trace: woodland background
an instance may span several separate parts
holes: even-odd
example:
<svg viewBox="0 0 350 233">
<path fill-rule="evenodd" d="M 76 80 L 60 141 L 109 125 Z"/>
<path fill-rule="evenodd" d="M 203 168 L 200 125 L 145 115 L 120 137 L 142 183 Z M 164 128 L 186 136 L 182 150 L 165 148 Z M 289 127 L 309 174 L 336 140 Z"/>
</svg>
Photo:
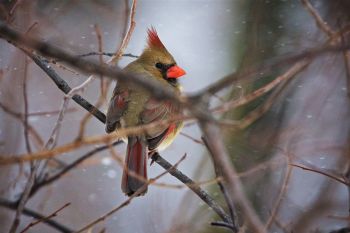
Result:
<svg viewBox="0 0 350 233">
<path fill-rule="evenodd" d="M 211 209 L 213 203 L 204 202 L 180 181 L 169 174 L 165 174 L 149 187 L 146 196 L 132 199 L 111 215 L 87 228 L 85 232 L 239 232 L 264 232 L 349 232 L 349 189 L 350 61 L 350 2 L 346 0 L 331 1 L 323 0 L 256 0 L 185 1 L 159 0 L 118 1 L 98 0 L 84 1 L 2 0 L 0 6 L 0 166 L 0 232 L 76 232 L 128 199 L 120 190 L 120 184 L 125 145 L 120 143 L 111 150 L 110 141 L 81 146 L 62 153 L 54 153 L 54 159 L 33 160 L 36 153 L 63 147 L 69 143 L 104 134 L 104 126 L 96 117 L 87 118 L 87 111 L 73 101 L 69 101 L 63 118 L 58 121 L 65 95 L 33 60 L 33 56 L 40 55 L 39 60 L 53 70 L 72 87 L 80 86 L 93 73 L 83 72 L 64 60 L 44 55 L 34 43 L 25 44 L 26 38 L 35 38 L 74 55 L 80 55 L 95 52 L 117 53 L 118 66 L 123 67 L 135 58 L 119 57 L 118 53 L 139 55 L 145 46 L 147 28 L 154 26 L 163 42 L 188 74 L 180 80 L 188 97 L 198 93 L 206 97 L 195 102 L 198 106 L 209 98 L 209 112 L 219 123 L 215 129 L 198 115 L 193 119 L 188 120 L 183 132 L 161 156 L 173 165 L 186 155 L 176 168 L 191 178 L 221 206 L 230 219 L 226 222 Z M 107 88 L 110 78 L 97 76 L 77 93 L 104 112 L 112 89 Z M 52 183 L 45 185 L 27 198 L 23 198 L 29 180 L 35 181 L 32 188 L 42 181 L 59 173 L 79 158 L 96 149 L 101 150 L 69 170 Z M 241 182 L 237 187 L 231 183 L 217 159 L 224 155 L 229 156 L 235 176 L 232 180 Z M 23 42 L 8 38 L 3 25 L 22 33 Z M 107 63 L 109 56 L 92 55 L 75 59 L 86 59 L 97 64 Z M 228 77 L 229 82 L 214 93 L 206 92 L 206 88 L 218 84 L 223 77 Z M 157 163 L 148 168 L 150 178 L 166 171 Z M 47 143 L 56 127 L 60 132 L 54 144 Z M 46 223 L 51 220 L 66 228 L 64 231 Z M 201 137 L 209 138 L 219 133 L 207 147 Z M 25 199 L 25 209 L 21 210 L 17 201 Z M 187 108 L 187 116 L 196 115 Z M 26 162 L 18 158 L 28 154 Z M 19 223 L 15 228 L 16 210 Z"/>
</svg>

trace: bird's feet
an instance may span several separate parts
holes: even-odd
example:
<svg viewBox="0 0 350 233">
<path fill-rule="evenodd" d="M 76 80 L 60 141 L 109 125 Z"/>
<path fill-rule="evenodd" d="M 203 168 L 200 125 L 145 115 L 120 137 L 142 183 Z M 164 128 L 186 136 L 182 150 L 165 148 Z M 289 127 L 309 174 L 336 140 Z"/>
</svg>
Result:
<svg viewBox="0 0 350 233">
<path fill-rule="evenodd" d="M 159 153 L 156 151 L 152 151 L 151 153 L 150 151 L 148 155 L 151 160 L 150 166 L 158 159 Z"/>
</svg>

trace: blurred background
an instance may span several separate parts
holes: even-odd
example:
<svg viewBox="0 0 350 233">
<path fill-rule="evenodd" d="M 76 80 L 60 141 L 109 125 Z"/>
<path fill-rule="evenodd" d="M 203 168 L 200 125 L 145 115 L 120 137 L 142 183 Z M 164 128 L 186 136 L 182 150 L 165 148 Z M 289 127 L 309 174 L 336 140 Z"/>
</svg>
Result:
<svg viewBox="0 0 350 233">
<path fill-rule="evenodd" d="M 296 76 L 252 102 L 219 115 L 220 119 L 245 120 L 240 128 L 223 128 L 222 132 L 234 166 L 241 176 L 246 193 L 264 223 L 268 221 L 273 211 L 275 215 L 268 232 L 330 232 L 347 226 L 349 221 L 348 191 L 347 186 L 321 174 L 288 165 L 298 164 L 342 178 L 347 170 L 349 151 L 349 74 L 344 53 L 331 53 L 313 59 Z M 178 63 L 188 73 L 180 80 L 185 93 L 193 93 L 231 73 L 243 71 L 247 68 L 273 61 L 289 54 L 324 45 L 330 39 L 315 23 L 314 19 L 301 2 L 292 0 L 214 0 L 138 0 L 136 8 L 136 28 L 124 53 L 140 54 L 145 46 L 147 29 L 154 25 L 162 41 Z M 1 17 L 8 20 L 13 27 L 24 32 L 37 21 L 29 35 L 51 43 L 74 54 L 82 54 L 98 51 L 96 24 L 99 28 L 104 52 L 115 52 L 120 44 L 128 22 L 131 2 L 106 0 L 73 1 L 59 0 L 12 1 L 2 0 L 0 7 Z M 23 119 L 10 113 L 24 113 L 23 80 L 27 75 L 28 113 L 44 113 L 30 115 L 27 122 L 33 127 L 44 142 L 48 139 L 57 119 L 57 114 L 51 112 L 60 109 L 64 95 L 37 65 L 25 57 L 24 53 L 3 40 L 0 41 L 0 155 L 26 154 Z M 46 215 L 51 213 L 69 201 L 71 205 L 60 212 L 54 219 L 73 229 L 78 229 L 111 209 L 126 199 L 120 188 L 122 168 L 106 150 L 96 155 L 51 185 L 42 189 L 29 200 L 26 206 Z M 93 228 L 91 232 L 151 232 L 229 232 L 228 230 L 210 226 L 210 222 L 218 218 L 215 213 L 187 188 L 177 188 L 150 186 L 146 195 L 135 199 L 128 205 L 100 224 Z M 175 142 L 161 155 L 173 164 L 186 153 L 187 157 L 179 166 L 180 170 L 196 181 L 210 180 L 215 178 L 212 162 L 204 146 L 190 139 L 186 135 L 200 140 L 201 132 L 196 124 L 190 124 L 183 129 L 184 135 L 179 135 Z M 292 63 L 266 74 L 261 72 L 254 80 L 230 87 L 212 97 L 212 106 L 219 106 L 224 101 L 236 99 L 265 85 L 292 67 Z M 26 183 L 29 170 L 28 164 L 0 167 L 0 196 L 9 200 L 17 200 Z M 349 23 L 350 2 L 346 0 L 332 1 L 316 0 L 310 2 L 331 29 L 337 31 Z M 71 101 L 63 122 L 57 144 L 62 145 L 75 140 L 78 134 L 80 123 L 87 111 Z M 80 84 L 89 76 L 58 64 L 50 64 L 72 87 Z M 14 211 L 0 207 L 0 232 L 8 232 L 14 217 Z M 81 95 L 92 103 L 96 103 L 100 95 L 100 82 L 97 78 Z M 104 134 L 104 125 L 93 117 L 86 125 L 85 137 Z M 67 163 L 75 160 L 95 147 L 87 146 L 71 152 L 59 155 L 59 159 Z M 201 186 L 224 206 L 221 194 L 216 184 Z M 38 224 L 26 232 L 58 232 L 44 224 Z M 148 168 L 149 177 L 154 177 L 165 170 L 155 164 Z M 167 175 L 158 180 L 168 184 L 181 184 L 174 177 Z M 34 219 L 22 216 L 18 233 Z M 112 89 L 111 87 L 100 109 L 105 113 Z M 115 147 L 119 157 L 124 158 L 125 144 Z M 123 57 L 118 64 L 123 67 L 135 58 Z M 33 152 L 39 150 L 38 143 L 32 139 Z M 98 56 L 88 58 L 98 61 Z M 244 226 L 244 219 L 240 219 L 240 224 Z M 344 41 L 349 39 L 345 33 Z"/>
</svg>

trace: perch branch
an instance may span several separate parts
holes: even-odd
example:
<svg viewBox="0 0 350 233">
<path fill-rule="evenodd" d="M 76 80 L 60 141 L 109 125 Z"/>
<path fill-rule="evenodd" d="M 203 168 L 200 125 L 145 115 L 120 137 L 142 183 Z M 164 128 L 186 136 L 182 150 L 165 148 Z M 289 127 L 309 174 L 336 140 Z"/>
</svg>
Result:
<svg viewBox="0 0 350 233">
<path fill-rule="evenodd" d="M 186 185 L 196 194 L 209 206 L 227 223 L 231 223 L 231 221 L 230 216 L 228 216 L 219 204 L 215 202 L 215 200 L 210 196 L 193 181 L 176 168 L 169 170 L 169 173 L 176 178 Z M 162 167 L 167 170 L 171 168 L 173 166 L 163 158 L 157 153 L 155 153 L 152 157 L 156 163 Z"/>
</svg>

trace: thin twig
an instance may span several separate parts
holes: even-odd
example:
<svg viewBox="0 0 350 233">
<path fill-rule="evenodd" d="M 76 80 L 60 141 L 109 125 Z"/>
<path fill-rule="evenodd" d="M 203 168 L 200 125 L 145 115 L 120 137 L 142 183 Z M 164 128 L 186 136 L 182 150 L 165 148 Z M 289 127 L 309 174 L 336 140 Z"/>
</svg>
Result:
<svg viewBox="0 0 350 233">
<path fill-rule="evenodd" d="M 330 37 L 332 36 L 334 32 L 333 31 L 322 18 L 316 10 L 311 4 L 309 1 L 310 0 L 301 0 L 302 3 L 308 11 L 313 17 L 315 20 L 317 26 Z"/>
<path fill-rule="evenodd" d="M 204 134 L 205 139 L 208 144 L 209 151 L 212 153 L 212 157 L 215 162 L 217 167 L 222 173 L 225 183 L 226 181 L 228 192 L 235 197 L 235 203 L 237 203 L 241 209 L 246 220 L 252 231 L 259 233 L 265 233 L 264 226 L 257 215 L 244 193 L 243 187 L 231 162 L 228 154 L 223 143 L 222 135 L 219 130 L 216 126 L 210 123 L 206 122 L 200 122 L 201 128 Z"/>
<path fill-rule="evenodd" d="M 13 110 L 5 104 L 1 102 L 0 103 L 0 108 L 4 109 L 2 110 L 13 116 L 16 118 L 21 119 L 23 118 L 24 120 L 24 114 L 20 112 Z M 30 117 L 44 116 L 47 117 L 53 115 L 57 115 L 59 112 L 59 110 L 54 110 L 50 111 L 41 111 L 31 112 L 27 114 L 29 118 Z M 65 112 L 74 112 L 77 110 L 74 108 L 70 108 Z"/>
<path fill-rule="evenodd" d="M 15 233 L 20 223 L 20 217 L 25 207 L 25 205 L 28 200 L 30 196 L 30 192 L 35 180 L 36 174 L 37 171 L 39 166 L 39 162 L 35 162 L 31 171 L 31 172 L 21 196 L 20 200 L 18 202 L 15 218 L 11 226 L 9 233 Z"/>
<path fill-rule="evenodd" d="M 251 93 L 240 98 L 236 100 L 229 101 L 224 103 L 219 106 L 212 109 L 215 112 L 225 112 L 231 109 L 244 105 L 248 103 L 269 92 L 270 91 L 282 82 L 290 79 L 307 67 L 310 63 L 310 61 L 306 59 L 304 60 L 296 63 L 283 74 L 279 76 L 272 81 L 266 85 L 256 90 Z"/>
<path fill-rule="evenodd" d="M 71 91 L 71 87 L 69 86 L 67 82 L 62 79 L 49 64 L 48 62 L 42 59 L 38 56 L 28 52 L 24 51 L 43 71 L 47 74 L 60 90 L 61 90 L 66 94 L 67 94 Z M 74 101 L 84 108 L 93 115 L 100 121 L 104 124 L 106 120 L 106 116 L 94 106 L 87 101 L 79 95 L 74 95 L 72 98 Z"/>
<path fill-rule="evenodd" d="M 260 163 L 257 165 L 245 171 L 243 171 L 237 174 L 240 178 L 246 177 L 256 173 L 257 172 L 261 170 L 268 169 L 266 168 L 273 167 L 277 167 L 282 164 L 283 161 L 281 156 L 276 159 L 277 158 L 273 158 L 270 160 Z"/>
<path fill-rule="evenodd" d="M 277 217 L 276 215 L 275 220 L 276 226 L 281 229 L 284 233 L 290 233 L 290 232 L 286 227 Z"/>
<path fill-rule="evenodd" d="M 23 191 L 18 201 L 18 204 L 14 219 L 9 231 L 9 233 L 15 233 L 19 225 L 21 220 L 21 216 L 26 204 L 29 199 L 30 192 L 33 185 L 35 181 L 37 171 L 39 166 L 39 162 L 35 162 L 30 164 L 30 175 L 25 186 Z M 23 93 L 24 97 L 25 113 L 24 125 L 25 129 L 24 128 L 26 142 L 26 146 L 28 153 L 31 153 L 31 149 L 28 134 L 28 118 L 27 116 L 28 112 L 27 91 L 26 80 L 27 82 L 27 76 L 28 62 L 26 56 L 25 59 L 24 75 L 23 79 L 24 81 L 23 84 Z"/>
<path fill-rule="evenodd" d="M 93 226 L 104 220 L 118 211 L 129 204 L 132 200 L 133 199 L 138 196 L 146 189 L 147 189 L 148 185 L 155 182 L 157 180 L 166 174 L 171 172 L 174 169 L 185 159 L 186 155 L 186 153 L 177 163 L 169 168 L 165 171 L 159 175 L 153 178 L 148 181 L 134 193 L 125 201 L 107 213 L 98 218 L 90 223 L 83 227 L 75 233 L 79 233 L 91 228 Z"/>
<path fill-rule="evenodd" d="M 120 46 L 113 57 L 110 59 L 109 63 L 114 64 L 116 64 L 117 63 L 124 52 L 130 40 L 136 24 L 135 20 L 136 8 L 137 4 L 137 0 L 132 0 L 132 4 L 130 16 L 130 24 L 127 32 L 123 39 L 121 44 Z"/>
<path fill-rule="evenodd" d="M 33 186 L 30 196 L 32 196 L 40 189 L 52 183 L 60 178 L 66 174 L 74 168 L 75 168 L 79 165 L 86 160 L 90 158 L 94 155 L 100 152 L 109 148 L 109 146 L 107 145 L 103 145 L 92 150 L 71 163 L 63 168 L 63 169 L 54 175 L 51 176 L 46 178 Z M 121 141 L 115 141 L 115 142 L 111 144 L 111 146 L 115 146 L 121 144 Z"/>
<path fill-rule="evenodd" d="M 31 124 L 27 123 L 27 129 L 30 134 L 33 138 L 37 146 L 37 148 L 42 148 L 43 142 L 43 140 L 39 134 Z M 1 103 L 0 104 L 0 108 L 4 109 L 3 110 L 3 111 L 12 116 L 16 119 L 18 119 L 23 125 L 24 127 L 24 119 L 23 114 L 13 111 L 13 110 L 6 106 Z"/>
<path fill-rule="evenodd" d="M 310 168 L 302 165 L 292 163 L 288 165 L 292 166 L 297 167 L 307 171 L 311 171 L 312 172 L 317 173 L 330 178 L 347 186 L 350 186 L 350 183 L 349 183 L 342 178 L 343 177 L 338 177 L 337 175 L 331 174 L 327 172 L 323 171 L 319 169 L 314 168 Z"/>
<path fill-rule="evenodd" d="M 111 57 L 115 54 L 114 53 L 102 52 L 88 52 L 90 53 L 87 53 L 83 54 L 77 56 L 79 57 L 94 56 L 99 56 L 101 55 Z M 122 54 L 123 57 L 125 57 L 138 58 L 139 56 L 129 53 L 125 53 L 127 54 Z"/>
<path fill-rule="evenodd" d="M 43 220 L 42 222 L 50 226 L 63 233 L 70 233 L 74 232 L 74 231 L 63 225 L 51 219 L 46 219 L 47 220 Z M 0 206 L 10 209 L 15 210 L 17 209 L 18 203 L 16 202 L 12 202 L 2 198 L 0 198 Z M 23 210 L 23 214 L 37 219 L 45 219 L 45 217 L 45 216 L 37 212 L 27 208 L 24 208 Z"/>
<path fill-rule="evenodd" d="M 350 145 L 347 145 L 347 148 L 345 152 L 346 153 L 345 156 L 347 158 L 347 162 L 346 167 L 343 178 L 346 182 L 350 184 L 350 160 L 349 161 L 350 153 Z M 347 187 L 348 195 L 348 216 L 350 219 L 350 185 Z M 348 136 L 348 140 L 350 137 L 350 133 Z"/>
<path fill-rule="evenodd" d="M 277 87 L 272 92 L 265 102 L 252 111 L 247 114 L 243 119 L 239 120 L 238 125 L 239 129 L 244 129 L 251 125 L 256 121 L 262 117 L 272 106 L 276 101 L 277 100 L 279 95 L 282 94 L 283 89 L 284 89 L 291 80 L 292 79 L 289 79 L 285 80 Z"/>
<path fill-rule="evenodd" d="M 169 171 L 170 174 L 175 177 L 179 180 L 186 185 L 195 193 L 210 207 L 218 214 L 223 221 L 230 223 L 231 221 L 230 216 L 228 216 L 220 205 L 208 194 L 202 189 L 192 180 L 177 169 L 173 169 Z M 169 169 L 173 166 L 163 158 L 157 153 L 152 156 L 152 159 L 158 164 L 165 169 Z"/>
<path fill-rule="evenodd" d="M 346 51 L 343 52 L 343 56 L 344 62 L 346 75 L 347 89 L 348 98 L 350 98 L 350 50 Z"/>
<path fill-rule="evenodd" d="M 234 203 L 230 194 L 222 181 L 221 180 L 218 184 L 223 195 L 226 203 L 229 210 L 231 219 L 230 223 L 232 226 L 232 231 L 236 233 L 239 231 L 238 219 L 237 218 L 236 209 Z M 222 177 L 223 175 L 221 170 L 219 166 L 217 165 L 216 160 L 213 160 L 214 168 L 216 176 L 217 177 Z M 202 142 L 203 140 L 204 144 L 212 156 L 213 156 L 215 152 L 212 151 L 210 146 L 209 145 L 209 144 L 203 136 L 202 138 Z"/>
<path fill-rule="evenodd" d="M 51 149 L 55 147 L 57 142 L 58 137 L 59 137 L 61 125 L 64 118 L 65 113 L 68 107 L 69 102 L 72 97 L 78 93 L 84 90 L 87 86 L 90 83 L 94 80 L 94 76 L 92 74 L 90 77 L 81 84 L 80 85 L 73 88 L 65 95 L 61 108 L 59 115 L 58 113 L 58 118 L 52 131 L 48 141 L 45 147 Z"/>
<path fill-rule="evenodd" d="M 203 145 L 204 145 L 203 141 L 195 138 L 190 135 L 183 132 L 180 132 L 180 136 L 181 135 L 189 139 L 198 144 Z"/>
<path fill-rule="evenodd" d="M 9 11 L 9 15 L 12 16 L 14 15 L 15 11 L 19 5 L 24 1 L 22 0 L 15 0 L 13 3 L 13 4 Z"/>
<path fill-rule="evenodd" d="M 102 106 L 103 103 L 107 94 L 107 91 L 108 85 L 105 85 L 106 81 L 103 77 L 104 76 L 100 75 L 100 92 L 99 97 L 97 101 L 94 106 L 96 106 L 96 110 L 97 109 Z M 84 137 L 86 125 L 91 117 L 93 113 L 92 113 L 87 112 L 81 121 L 80 124 L 78 135 L 76 139 L 76 140 L 80 140 Z M 100 29 L 97 24 L 94 26 L 97 37 L 99 51 L 100 53 L 103 49 L 103 44 L 102 37 Z M 102 67 L 104 64 L 103 58 L 101 54 L 99 57 L 99 62 Z"/>
<path fill-rule="evenodd" d="M 70 205 L 72 203 L 67 203 L 61 207 L 51 214 L 45 217 L 46 218 L 39 219 L 28 224 L 20 233 L 23 233 L 27 231 L 34 226 L 42 222 L 48 221 L 47 220 L 57 216 L 58 213 L 62 210 Z"/>
<path fill-rule="evenodd" d="M 142 176 L 141 176 L 135 172 L 128 169 L 125 163 L 121 157 L 117 155 L 117 154 L 113 147 L 110 144 L 110 152 L 111 156 L 120 166 L 127 174 L 137 179 L 144 182 L 145 184 L 147 181 L 147 179 Z M 163 183 L 157 182 L 155 182 L 149 185 L 165 188 L 172 188 L 179 189 L 183 188 L 187 186 L 188 187 L 192 185 L 190 183 L 186 184 L 178 185 Z M 199 182 L 194 183 L 195 188 L 200 186 L 201 185 L 207 185 L 214 184 L 221 181 L 221 177 L 217 177 L 217 178 L 205 181 Z"/>
<path fill-rule="evenodd" d="M 292 172 L 292 166 L 288 166 L 289 162 L 290 164 L 290 160 L 289 156 L 286 156 L 287 160 L 287 165 L 283 183 L 281 187 L 280 191 L 273 208 L 271 212 L 271 214 L 266 224 L 266 230 L 268 231 L 271 225 L 275 220 L 277 215 L 284 196 L 287 190 L 288 185 Z"/>
<path fill-rule="evenodd" d="M 231 224 L 230 223 L 215 221 L 217 222 L 211 222 L 211 225 L 214 226 L 218 226 L 230 229 L 231 230 L 234 232 L 237 232 L 235 227 Z"/>
<path fill-rule="evenodd" d="M 31 153 L 31 147 L 29 137 L 28 131 L 29 133 L 28 126 L 28 102 L 27 87 L 27 83 L 28 65 L 28 61 L 26 56 L 25 59 L 24 71 L 23 84 L 23 89 L 24 107 L 24 132 L 26 149 L 28 153 Z"/>
<path fill-rule="evenodd" d="M 58 147 L 54 148 L 50 150 L 45 149 L 40 151 L 29 154 L 15 155 L 4 155 L 0 156 L 0 165 L 3 165 L 28 161 L 37 160 L 41 160 L 49 158 L 57 155 L 62 153 L 71 151 L 83 146 L 89 145 L 93 145 L 101 143 L 109 143 L 122 138 L 126 136 L 137 135 L 146 132 L 148 130 L 158 126 L 166 126 L 173 122 L 183 121 L 187 119 L 186 117 L 179 115 L 181 116 L 175 116 L 166 120 L 162 120 L 153 122 L 148 124 L 132 127 L 122 128 L 115 132 L 111 134 L 105 134 L 96 136 L 86 137 L 78 141 L 74 141 Z"/>
<path fill-rule="evenodd" d="M 33 23 L 32 23 L 31 27 L 30 25 L 26 32 L 26 34 L 29 34 L 38 24 L 38 22 L 36 21 Z"/>
<path fill-rule="evenodd" d="M 101 31 L 97 23 L 96 25 L 95 23 L 94 27 L 97 39 L 98 46 L 98 50 L 100 54 L 103 50 L 103 43 Z M 106 92 L 104 82 L 105 84 L 105 81 L 102 75 L 100 75 L 100 95 L 105 96 Z M 99 60 L 99 64 L 102 66 L 104 63 L 102 54 L 98 56 Z"/>
</svg>

